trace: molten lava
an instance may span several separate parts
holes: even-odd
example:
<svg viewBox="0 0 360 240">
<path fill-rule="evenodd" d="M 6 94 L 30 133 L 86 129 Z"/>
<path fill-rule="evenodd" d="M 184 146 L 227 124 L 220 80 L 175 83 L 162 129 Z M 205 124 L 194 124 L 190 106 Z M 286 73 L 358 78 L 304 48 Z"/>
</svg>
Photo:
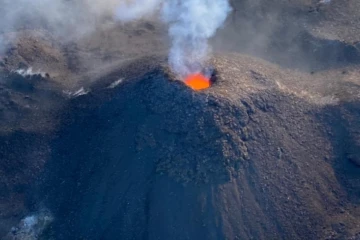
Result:
<svg viewBox="0 0 360 240">
<path fill-rule="evenodd" d="M 210 87 L 211 83 L 210 84 L 210 79 L 205 76 L 201 73 L 194 73 L 196 74 L 191 74 L 187 76 L 184 82 L 186 85 L 195 90 L 200 90 L 205 89 Z"/>
</svg>

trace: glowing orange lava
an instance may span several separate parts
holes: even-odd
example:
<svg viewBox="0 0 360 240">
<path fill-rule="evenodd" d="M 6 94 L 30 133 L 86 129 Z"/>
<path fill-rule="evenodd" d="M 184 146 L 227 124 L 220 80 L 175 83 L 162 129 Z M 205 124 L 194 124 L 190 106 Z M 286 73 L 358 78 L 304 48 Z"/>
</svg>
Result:
<svg viewBox="0 0 360 240">
<path fill-rule="evenodd" d="M 187 76 L 184 82 L 186 85 L 195 90 L 200 90 L 204 89 L 209 88 L 211 84 L 209 79 L 201 73 L 194 73 L 196 74 L 191 74 Z"/>
</svg>

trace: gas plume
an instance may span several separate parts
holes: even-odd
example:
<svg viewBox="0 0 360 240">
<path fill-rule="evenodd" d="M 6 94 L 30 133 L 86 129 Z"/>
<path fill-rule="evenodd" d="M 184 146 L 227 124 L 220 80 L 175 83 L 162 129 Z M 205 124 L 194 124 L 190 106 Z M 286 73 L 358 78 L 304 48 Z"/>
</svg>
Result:
<svg viewBox="0 0 360 240">
<path fill-rule="evenodd" d="M 0 10 L 1 19 L 0 26 L 0 33 L 12 32 L 21 29 L 28 29 L 45 28 L 58 36 L 71 40 L 74 38 L 80 37 L 96 28 L 96 25 L 100 18 L 113 15 L 113 10 L 122 0 L 78 0 L 74 1 L 62 0 L 0 0 L 1 9 Z"/>
<path fill-rule="evenodd" d="M 173 71 L 184 79 L 189 74 L 201 71 L 204 63 L 210 55 L 211 51 L 208 41 L 223 24 L 231 10 L 228 0 L 78 0 L 74 1 L 62 0 L 0 0 L 1 7 L 0 12 L 2 19 L 0 26 L 0 33 L 17 31 L 17 29 L 31 28 L 29 29 L 45 28 L 51 31 L 56 37 L 61 37 L 61 41 L 73 40 L 79 38 L 96 29 L 99 23 L 105 18 L 115 18 L 123 22 L 127 22 L 149 16 L 157 15 L 168 27 L 168 33 L 172 43 L 169 52 L 169 64 Z M 0 38 L 0 50 L 4 50 L 4 44 L 1 44 Z"/>
<path fill-rule="evenodd" d="M 201 71 L 204 63 L 207 59 L 211 51 L 208 41 L 215 34 L 216 30 L 222 26 L 231 10 L 228 0 L 139 0 L 135 0 L 130 2 L 120 4 L 117 10 L 117 18 L 122 21 L 126 22 L 142 18 L 155 13 L 159 13 L 161 20 L 169 26 L 168 33 L 172 43 L 169 54 L 169 65 L 176 74 L 183 78 L 189 74 Z"/>
</svg>

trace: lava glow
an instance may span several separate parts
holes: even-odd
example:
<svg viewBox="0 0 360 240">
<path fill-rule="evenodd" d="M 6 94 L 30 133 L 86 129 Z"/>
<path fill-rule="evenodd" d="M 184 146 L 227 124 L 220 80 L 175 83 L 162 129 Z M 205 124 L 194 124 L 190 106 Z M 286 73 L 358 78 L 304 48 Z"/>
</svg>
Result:
<svg viewBox="0 0 360 240">
<path fill-rule="evenodd" d="M 185 84 L 194 90 L 200 90 L 205 89 L 210 87 L 211 83 L 210 84 L 210 79 L 205 76 L 201 73 L 194 73 L 196 74 L 192 74 L 188 75 L 184 81 Z"/>
</svg>

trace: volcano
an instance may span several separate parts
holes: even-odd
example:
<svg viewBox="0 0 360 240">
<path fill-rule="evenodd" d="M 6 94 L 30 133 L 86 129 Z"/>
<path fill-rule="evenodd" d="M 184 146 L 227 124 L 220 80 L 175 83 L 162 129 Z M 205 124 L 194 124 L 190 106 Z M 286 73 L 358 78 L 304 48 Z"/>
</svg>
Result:
<svg viewBox="0 0 360 240">
<path fill-rule="evenodd" d="M 205 72 L 211 72 L 210 82 L 200 77 L 201 86 L 186 83 L 169 70 L 167 29 L 157 22 L 143 20 L 129 24 L 118 24 L 106 15 L 102 18 L 92 14 L 88 17 L 98 23 L 94 32 L 71 38 L 55 31 L 62 25 L 46 21 L 40 13 L 60 13 L 56 11 L 36 11 L 12 29 L 0 29 L 0 48 L 0 239 L 10 240 L 127 239 L 167 240 L 172 239 L 332 239 L 358 240 L 360 236 L 360 84 L 359 80 L 360 46 L 358 37 L 360 20 L 360 1 L 333 1 L 310 8 L 317 1 L 232 1 L 234 11 L 224 26 L 211 41 L 213 58 L 208 55 Z M 70 33 L 75 33 L 83 27 L 74 24 L 76 19 L 64 18 Z M 77 6 L 87 5 L 96 1 L 76 1 Z M 18 11 L 5 7 L 0 10 L 4 14 Z M 94 9 L 101 9 L 100 0 Z M 13 27 L 4 21 L 7 28 Z"/>
<path fill-rule="evenodd" d="M 339 105 L 324 101 L 323 97 L 310 96 L 296 90 L 295 84 L 282 77 L 286 74 L 274 66 L 249 57 L 228 55 L 216 57 L 214 64 L 219 72 L 217 82 L 205 92 L 198 92 L 171 78 L 161 65 L 153 65 L 154 60 L 139 60 L 101 77 L 90 93 L 76 98 L 67 106 L 67 111 L 62 117 L 63 124 L 52 146 L 52 158 L 48 163 L 41 190 L 41 199 L 45 199 L 56 219 L 52 227 L 53 235 L 60 239 L 249 239 L 324 239 L 328 234 L 353 236 L 360 212 L 353 206 L 357 193 L 356 187 L 360 180 L 356 175 L 344 178 L 355 166 L 344 158 L 348 152 L 359 157 L 358 134 L 348 127 L 354 124 L 358 127 L 359 102 L 344 102 Z M 120 77 L 126 79 L 114 88 L 107 87 Z M 259 65 L 267 72 L 256 72 L 251 68 Z M 345 120 L 340 111 L 352 116 Z M 348 226 L 346 232 L 342 232 L 341 226 Z"/>
</svg>

